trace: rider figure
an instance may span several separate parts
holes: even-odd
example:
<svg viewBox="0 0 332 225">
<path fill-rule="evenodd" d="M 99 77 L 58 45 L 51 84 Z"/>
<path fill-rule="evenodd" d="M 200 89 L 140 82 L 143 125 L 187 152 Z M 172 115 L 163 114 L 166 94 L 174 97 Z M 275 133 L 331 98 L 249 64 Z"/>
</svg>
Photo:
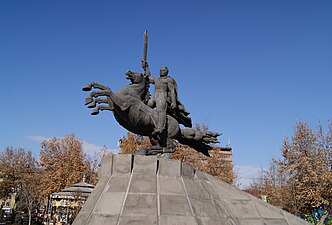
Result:
<svg viewBox="0 0 332 225">
<path fill-rule="evenodd" d="M 159 135 L 165 129 L 166 121 L 166 114 L 169 108 L 173 115 L 178 121 L 186 126 L 191 127 L 191 120 L 188 116 L 189 112 L 186 111 L 181 103 L 178 98 L 177 93 L 177 86 L 175 81 L 172 77 L 168 76 L 168 68 L 164 66 L 160 68 L 160 78 L 155 78 L 150 76 L 150 71 L 147 62 L 143 61 L 142 66 L 145 71 L 145 75 L 149 77 L 149 82 L 154 84 L 154 94 L 152 98 L 148 101 L 147 105 L 152 108 L 156 107 L 157 117 L 156 126 L 153 135 Z M 176 115 L 175 111 L 180 112 Z M 184 122 L 180 120 L 187 120 Z"/>
</svg>

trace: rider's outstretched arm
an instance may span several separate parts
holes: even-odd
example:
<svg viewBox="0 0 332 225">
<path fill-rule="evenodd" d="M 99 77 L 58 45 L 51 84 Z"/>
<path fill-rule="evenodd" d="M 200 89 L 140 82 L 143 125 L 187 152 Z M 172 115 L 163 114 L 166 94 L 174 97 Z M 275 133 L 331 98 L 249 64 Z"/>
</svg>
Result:
<svg viewBox="0 0 332 225">
<path fill-rule="evenodd" d="M 148 63 L 147 61 L 142 60 L 142 67 L 144 70 L 144 75 L 146 76 L 150 76 L 151 75 Z"/>
</svg>

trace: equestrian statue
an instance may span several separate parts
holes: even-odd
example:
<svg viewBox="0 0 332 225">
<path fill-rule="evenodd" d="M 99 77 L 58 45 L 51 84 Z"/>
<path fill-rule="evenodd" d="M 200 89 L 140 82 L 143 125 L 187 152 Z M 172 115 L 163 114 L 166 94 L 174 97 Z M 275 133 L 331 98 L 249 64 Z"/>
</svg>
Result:
<svg viewBox="0 0 332 225">
<path fill-rule="evenodd" d="M 115 93 L 108 87 L 95 82 L 86 85 L 81 89 L 84 91 L 91 91 L 85 101 L 85 105 L 89 108 L 93 108 L 92 115 L 97 115 L 100 111 L 107 110 L 112 111 L 114 116 L 118 123 L 129 131 L 140 135 L 149 137 L 152 146 L 144 149 L 140 149 L 136 154 L 151 155 L 156 154 L 171 153 L 176 150 L 173 140 L 177 140 L 179 143 L 187 145 L 208 156 L 208 150 L 212 148 L 211 144 L 219 143 L 218 138 L 221 134 L 216 132 L 212 132 L 207 130 L 199 130 L 192 128 L 192 123 L 188 112 L 178 98 L 178 93 L 177 85 L 174 79 L 168 76 L 168 67 L 161 67 L 160 72 L 160 77 L 156 78 L 151 76 L 147 60 L 147 54 L 148 40 L 147 31 L 144 32 L 144 52 L 142 62 L 142 66 L 144 73 L 128 71 L 125 74 L 130 83 Z M 150 84 L 154 84 L 154 93 L 152 98 L 150 98 L 149 88 Z M 181 123 L 184 127 L 180 126 Z"/>
</svg>

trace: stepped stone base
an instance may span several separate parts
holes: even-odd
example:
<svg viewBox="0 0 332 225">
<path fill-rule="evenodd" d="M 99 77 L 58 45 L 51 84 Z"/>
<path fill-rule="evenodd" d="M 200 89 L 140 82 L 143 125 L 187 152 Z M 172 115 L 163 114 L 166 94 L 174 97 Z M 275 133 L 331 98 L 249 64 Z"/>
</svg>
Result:
<svg viewBox="0 0 332 225">
<path fill-rule="evenodd" d="M 295 225 L 310 224 L 305 221 L 248 194 L 222 181 L 203 172 L 196 171 L 189 165 L 176 160 L 166 159 L 159 159 L 155 156 L 111 155 L 104 158 L 100 170 L 98 183 L 75 220 L 73 225 Z"/>
</svg>

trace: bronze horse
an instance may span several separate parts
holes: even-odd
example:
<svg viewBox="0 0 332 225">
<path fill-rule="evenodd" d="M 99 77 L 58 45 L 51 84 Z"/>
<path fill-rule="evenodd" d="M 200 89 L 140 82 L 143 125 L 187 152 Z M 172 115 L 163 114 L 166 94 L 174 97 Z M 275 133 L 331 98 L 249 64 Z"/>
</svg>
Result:
<svg viewBox="0 0 332 225">
<path fill-rule="evenodd" d="M 166 136 L 166 143 L 162 142 L 163 138 L 154 137 L 152 134 L 156 125 L 157 117 L 156 111 L 145 104 L 147 97 L 149 87 L 148 80 L 149 78 L 141 73 L 128 71 L 126 74 L 126 79 L 128 79 L 132 82 L 115 93 L 108 87 L 94 82 L 86 85 L 81 89 L 84 91 L 90 91 L 94 88 L 99 89 L 99 91 L 92 91 L 86 99 L 85 103 L 88 108 L 94 108 L 92 115 L 98 115 L 99 111 L 108 110 L 112 111 L 117 122 L 126 129 L 134 133 L 145 136 L 149 136 L 153 147 L 149 149 L 145 150 L 145 154 L 154 154 L 166 152 L 173 152 L 175 151 L 172 139 L 178 140 L 182 144 L 192 147 L 206 155 L 208 155 L 208 150 L 211 149 L 210 143 L 218 143 L 217 137 L 222 134 L 208 131 L 201 131 L 191 128 L 180 128 L 178 121 L 170 115 L 167 115 L 166 130 L 167 133 L 161 134 Z"/>
</svg>

